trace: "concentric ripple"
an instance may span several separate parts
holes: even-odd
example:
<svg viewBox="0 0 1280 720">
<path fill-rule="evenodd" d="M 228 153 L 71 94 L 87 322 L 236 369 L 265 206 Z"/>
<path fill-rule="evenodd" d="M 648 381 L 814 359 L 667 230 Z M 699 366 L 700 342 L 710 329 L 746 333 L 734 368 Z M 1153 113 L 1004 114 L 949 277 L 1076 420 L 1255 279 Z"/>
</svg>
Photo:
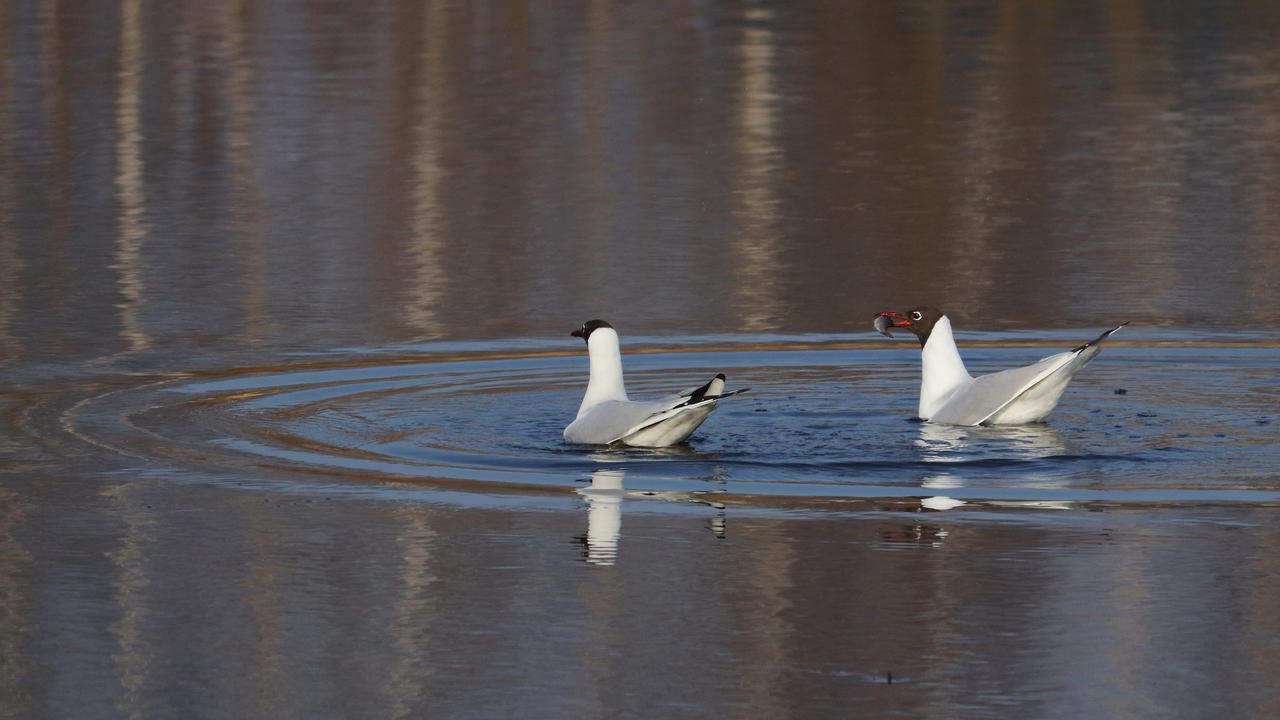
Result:
<svg viewBox="0 0 1280 720">
<path fill-rule="evenodd" d="M 555 352 L 453 353 L 237 370 L 160 380 L 94 395 L 67 413 L 63 424 L 86 440 L 135 458 L 194 465 L 241 476 L 247 473 L 321 476 L 340 483 L 407 483 L 489 492 L 508 489 L 566 491 L 607 470 L 610 487 L 719 502 L 746 500 L 775 504 L 863 502 L 940 496 L 959 501 L 1067 506 L 1079 503 L 1280 503 L 1279 447 L 1274 419 L 1280 389 L 1271 348 L 1111 347 L 1075 380 L 1048 423 L 1012 428 L 956 428 L 912 421 L 918 378 L 918 352 L 906 347 L 759 344 L 627 353 L 627 384 L 632 397 L 654 396 L 703 382 L 713 372 L 727 372 L 730 387 L 751 386 L 751 393 L 725 401 L 687 445 L 665 450 L 609 449 L 565 445 L 560 432 L 576 411 L 585 380 L 586 357 Z M 992 344 L 966 350 L 971 372 L 979 373 L 1032 361 L 1053 349 Z"/>
</svg>

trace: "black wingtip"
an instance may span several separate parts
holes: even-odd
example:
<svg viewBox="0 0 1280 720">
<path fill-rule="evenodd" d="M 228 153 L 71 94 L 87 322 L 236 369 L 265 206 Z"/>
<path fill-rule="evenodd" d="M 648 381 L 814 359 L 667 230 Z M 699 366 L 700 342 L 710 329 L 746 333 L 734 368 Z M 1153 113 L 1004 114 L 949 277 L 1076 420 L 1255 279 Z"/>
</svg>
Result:
<svg viewBox="0 0 1280 720">
<path fill-rule="evenodd" d="M 716 378 L 697 388 L 688 394 L 689 399 L 686 404 L 693 404 L 703 401 L 706 397 L 712 383 L 717 379 L 724 379 L 723 374 L 718 374 Z"/>
<path fill-rule="evenodd" d="M 1130 324 L 1130 321 L 1124 321 L 1116 326 L 1101 333 L 1098 337 L 1091 341 L 1074 348 L 1071 352 L 1081 352 L 1092 346 L 1096 345 L 1100 343 L 1112 334 L 1122 328 Z"/>
<path fill-rule="evenodd" d="M 747 392 L 750 388 L 743 388 L 715 395 L 707 394 L 713 380 L 690 393 L 687 400 L 683 405 L 691 405 L 720 399 Z M 714 378 L 722 381 L 726 380 L 726 376 L 722 373 L 718 373 Z"/>
<path fill-rule="evenodd" d="M 748 392 L 751 388 L 747 387 L 727 392 L 717 395 L 706 395 L 702 397 L 702 400 L 717 400 Z"/>
</svg>

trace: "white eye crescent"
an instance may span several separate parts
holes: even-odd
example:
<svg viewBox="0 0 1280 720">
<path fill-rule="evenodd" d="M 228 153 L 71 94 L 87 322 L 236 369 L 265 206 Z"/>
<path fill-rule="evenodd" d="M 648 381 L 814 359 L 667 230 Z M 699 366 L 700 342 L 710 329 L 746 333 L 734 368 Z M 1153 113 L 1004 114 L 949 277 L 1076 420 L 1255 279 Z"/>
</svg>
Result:
<svg viewBox="0 0 1280 720">
<path fill-rule="evenodd" d="M 911 320 L 917 321 L 922 319 L 922 314 L 918 311 L 912 311 L 910 315 Z"/>
</svg>

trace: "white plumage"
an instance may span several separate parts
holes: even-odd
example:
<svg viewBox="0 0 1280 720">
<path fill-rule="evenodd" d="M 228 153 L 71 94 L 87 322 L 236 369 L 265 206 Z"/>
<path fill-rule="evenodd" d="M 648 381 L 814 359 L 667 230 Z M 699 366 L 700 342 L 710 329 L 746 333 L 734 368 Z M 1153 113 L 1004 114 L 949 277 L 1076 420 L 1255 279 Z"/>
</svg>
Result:
<svg viewBox="0 0 1280 720">
<path fill-rule="evenodd" d="M 652 401 L 633 401 L 628 399 L 624 386 L 619 339 L 616 331 L 606 322 L 593 319 L 572 335 L 586 339 L 590 364 L 588 385 L 576 418 L 564 431 L 564 439 L 571 443 L 604 445 L 616 443 L 645 447 L 664 447 L 682 442 L 705 420 L 718 404 L 718 400 L 744 391 L 723 392 L 725 376 L 719 373 L 704 385 Z"/>
<path fill-rule="evenodd" d="M 970 425 L 1022 424 L 1041 420 L 1055 407 L 1071 378 L 1100 352 L 1103 340 L 1128 323 L 1123 323 L 1103 333 L 1096 339 L 1072 350 L 1047 357 L 1031 365 L 976 377 L 969 376 L 956 346 L 949 318 L 934 308 L 920 306 L 903 315 L 892 312 L 879 313 L 876 318 L 876 329 L 887 335 L 890 328 L 905 328 L 915 333 L 922 343 L 922 376 L 918 414 L 921 419 L 947 424 Z"/>
</svg>

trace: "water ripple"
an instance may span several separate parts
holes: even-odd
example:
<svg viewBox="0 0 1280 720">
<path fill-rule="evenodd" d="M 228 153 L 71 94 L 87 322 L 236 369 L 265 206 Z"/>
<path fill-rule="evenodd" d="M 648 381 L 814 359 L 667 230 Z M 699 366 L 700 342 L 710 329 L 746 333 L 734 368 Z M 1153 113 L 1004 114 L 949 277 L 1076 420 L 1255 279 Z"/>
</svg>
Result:
<svg viewBox="0 0 1280 720">
<path fill-rule="evenodd" d="M 919 370 L 913 353 L 882 348 L 836 348 L 790 344 L 783 348 L 769 345 L 632 353 L 626 361 L 630 394 L 643 397 L 694 384 L 711 369 L 727 371 L 732 385 L 752 385 L 752 393 L 725 402 L 688 444 L 664 450 L 574 447 L 564 444 L 559 433 L 577 409 L 586 369 L 582 356 L 543 352 L 455 353 L 255 368 L 162 379 L 89 395 L 65 414 L 64 425 L 82 439 L 133 457 L 230 471 L 328 477 L 332 482 L 365 484 L 408 483 L 488 492 L 507 489 L 567 491 L 602 467 L 622 473 L 630 490 L 773 502 L 933 497 L 940 494 L 972 502 L 1153 503 L 1280 502 L 1280 483 L 1274 463 L 1277 445 L 1263 398 L 1239 393 L 1271 372 L 1272 357 L 1245 352 L 1215 363 L 1197 348 L 1114 347 L 1075 381 L 1049 423 L 1009 428 L 958 428 L 911 421 Z M 975 368 L 1015 364 L 1039 349 L 990 345 L 971 351 Z"/>
</svg>

